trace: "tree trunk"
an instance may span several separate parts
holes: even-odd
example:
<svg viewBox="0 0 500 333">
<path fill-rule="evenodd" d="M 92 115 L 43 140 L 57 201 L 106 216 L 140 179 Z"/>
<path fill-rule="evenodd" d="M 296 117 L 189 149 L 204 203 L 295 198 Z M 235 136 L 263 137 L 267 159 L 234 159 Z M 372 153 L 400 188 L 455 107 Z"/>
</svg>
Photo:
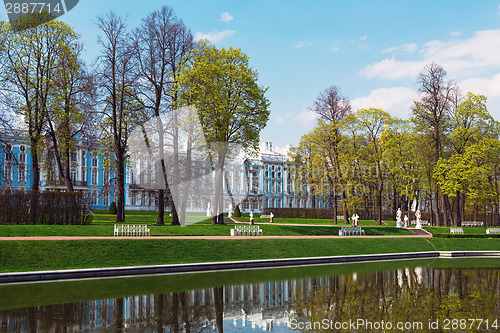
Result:
<svg viewBox="0 0 500 333">
<path fill-rule="evenodd" d="M 434 210 L 435 222 L 436 226 L 441 226 L 440 216 L 439 207 L 439 192 L 440 191 L 436 190 L 433 198 L 434 202 L 433 201 Z"/>
<path fill-rule="evenodd" d="M 157 225 L 164 225 L 164 207 L 165 209 L 164 200 L 164 196 L 165 192 L 163 189 L 159 189 L 158 192 L 158 206 Z"/>
<path fill-rule="evenodd" d="M 117 211 L 116 222 L 121 223 L 125 221 L 125 180 L 124 149 L 121 147 L 116 147 L 116 152 L 117 161 L 116 159 L 117 179 L 117 188 L 118 192 L 117 201 Z"/>
</svg>

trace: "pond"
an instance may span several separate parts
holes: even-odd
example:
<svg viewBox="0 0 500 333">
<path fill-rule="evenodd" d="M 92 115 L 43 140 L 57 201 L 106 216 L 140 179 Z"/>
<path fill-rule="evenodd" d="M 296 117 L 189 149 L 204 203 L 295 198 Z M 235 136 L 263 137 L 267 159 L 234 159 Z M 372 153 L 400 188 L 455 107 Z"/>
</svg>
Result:
<svg viewBox="0 0 500 333">
<path fill-rule="evenodd" d="M 332 331 L 434 331 L 497 331 L 500 324 L 500 259 L 439 259 L 431 260 L 384 262 L 365 264 L 335 265 L 171 275 L 10 285 L 0 286 L 0 332 L 260 332 L 265 331 L 282 332 L 305 331 L 317 332 Z"/>
</svg>

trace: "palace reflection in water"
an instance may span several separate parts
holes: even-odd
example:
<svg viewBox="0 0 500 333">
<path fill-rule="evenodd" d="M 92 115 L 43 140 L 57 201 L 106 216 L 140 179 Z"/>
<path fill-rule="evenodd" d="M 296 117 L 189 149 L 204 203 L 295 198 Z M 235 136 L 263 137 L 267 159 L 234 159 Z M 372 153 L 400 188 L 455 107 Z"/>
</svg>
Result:
<svg viewBox="0 0 500 333">
<path fill-rule="evenodd" d="M 448 318 L 465 318 L 500 319 L 500 269 L 437 270 L 419 267 L 382 272 L 268 282 L 159 294 L 16 309 L 0 311 L 0 332 L 72 332 L 93 331 L 116 332 L 196 332 L 263 331 L 290 332 L 290 320 L 309 322 L 325 320 L 344 321 L 362 318 L 373 320 L 398 321 L 423 321 Z"/>
</svg>

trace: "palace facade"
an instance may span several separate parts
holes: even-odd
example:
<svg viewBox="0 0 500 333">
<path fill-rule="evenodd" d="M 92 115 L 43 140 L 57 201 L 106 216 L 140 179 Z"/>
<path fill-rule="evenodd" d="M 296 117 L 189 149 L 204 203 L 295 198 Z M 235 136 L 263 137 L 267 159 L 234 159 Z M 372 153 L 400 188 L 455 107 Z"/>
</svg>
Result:
<svg viewBox="0 0 500 333">
<path fill-rule="evenodd" d="M 234 202 L 240 203 L 240 209 L 244 212 L 262 212 L 263 208 L 300 207 L 311 207 L 311 200 L 307 193 L 296 193 L 292 174 L 291 165 L 286 154 L 287 148 L 273 147 L 271 142 L 262 142 L 258 156 L 253 157 L 242 154 L 224 167 L 224 193 L 230 192 L 231 196 L 225 195 L 225 210 Z M 75 191 L 84 191 L 88 193 L 90 207 L 94 209 L 107 209 L 116 198 L 117 190 L 113 168 L 108 166 L 96 145 L 87 140 L 79 140 L 76 148 L 70 155 L 70 175 Z M 28 140 L 15 139 L 4 134 L 0 146 L 0 190 L 31 190 L 33 179 L 32 175 L 31 148 Z M 127 210 L 155 210 L 157 206 L 157 191 L 141 187 L 137 177 L 149 177 L 152 172 L 141 172 L 137 167 L 147 170 L 151 169 L 151 163 L 144 163 L 143 165 L 131 167 L 127 166 L 126 172 L 125 201 Z M 42 151 L 40 190 L 66 190 L 64 182 L 60 180 L 54 156 L 50 149 Z M 200 200 L 198 195 L 187 199 L 187 211 L 206 211 L 209 200 Z"/>
</svg>

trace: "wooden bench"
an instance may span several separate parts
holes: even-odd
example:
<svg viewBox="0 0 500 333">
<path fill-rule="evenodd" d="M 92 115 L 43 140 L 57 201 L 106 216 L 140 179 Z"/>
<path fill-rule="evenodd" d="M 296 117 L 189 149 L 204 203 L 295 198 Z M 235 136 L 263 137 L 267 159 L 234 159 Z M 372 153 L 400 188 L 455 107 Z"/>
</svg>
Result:
<svg viewBox="0 0 500 333">
<path fill-rule="evenodd" d="M 464 233 L 463 228 L 459 228 L 451 227 L 450 230 L 450 234 L 461 234 L 463 235 Z"/>
<path fill-rule="evenodd" d="M 254 225 L 236 225 L 234 229 L 231 229 L 231 231 L 230 235 L 233 236 L 261 236 L 263 235 L 263 231 L 264 230 L 260 229 L 260 226 Z"/>
<path fill-rule="evenodd" d="M 365 235 L 365 234 L 364 230 L 360 227 L 354 227 L 350 226 L 352 227 L 341 227 L 341 229 L 339 231 L 339 236 L 343 236 L 360 235 Z"/>
<path fill-rule="evenodd" d="M 114 227 L 114 236 L 150 236 L 150 229 L 146 226 L 148 225 L 126 224 L 127 225 L 121 224 L 115 224 Z"/>
<path fill-rule="evenodd" d="M 484 226 L 484 222 L 480 221 L 463 221 L 461 225 L 464 227 L 466 226 L 473 227 L 480 227 Z"/>
<path fill-rule="evenodd" d="M 486 233 L 487 234 L 500 234 L 500 229 L 499 227 L 495 227 L 493 228 L 487 228 Z"/>
</svg>

